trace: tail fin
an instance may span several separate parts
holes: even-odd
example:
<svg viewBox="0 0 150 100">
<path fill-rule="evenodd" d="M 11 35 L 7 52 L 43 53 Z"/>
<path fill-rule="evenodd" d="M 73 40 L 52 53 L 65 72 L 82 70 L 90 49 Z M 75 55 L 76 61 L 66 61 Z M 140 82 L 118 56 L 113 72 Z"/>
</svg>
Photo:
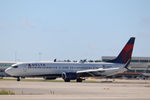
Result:
<svg viewBox="0 0 150 100">
<path fill-rule="evenodd" d="M 132 53 L 134 45 L 135 37 L 131 37 L 130 39 L 120 53 L 115 59 L 114 59 L 106 62 L 117 63 L 125 64 L 129 61 L 130 62 L 129 60 L 131 60 Z"/>
</svg>

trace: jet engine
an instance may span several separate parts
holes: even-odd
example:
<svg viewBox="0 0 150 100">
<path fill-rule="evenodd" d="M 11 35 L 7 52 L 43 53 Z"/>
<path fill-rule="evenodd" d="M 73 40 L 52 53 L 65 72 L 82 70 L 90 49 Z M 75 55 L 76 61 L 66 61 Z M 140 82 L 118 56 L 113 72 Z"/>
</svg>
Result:
<svg viewBox="0 0 150 100">
<path fill-rule="evenodd" d="M 63 72 L 62 74 L 62 78 L 63 78 L 65 82 L 70 82 L 70 80 L 74 80 L 77 79 L 77 74 L 76 73 L 68 72 Z"/>
</svg>

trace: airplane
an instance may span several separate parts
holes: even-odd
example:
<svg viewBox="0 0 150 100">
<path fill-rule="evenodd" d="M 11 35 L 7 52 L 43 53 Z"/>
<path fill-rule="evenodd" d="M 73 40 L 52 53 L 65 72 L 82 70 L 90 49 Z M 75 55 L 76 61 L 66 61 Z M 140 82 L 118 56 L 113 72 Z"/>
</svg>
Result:
<svg viewBox="0 0 150 100">
<path fill-rule="evenodd" d="M 57 61 L 51 62 L 35 62 L 21 63 L 15 64 L 5 70 L 6 73 L 12 76 L 17 78 L 17 81 L 20 81 L 20 77 L 46 77 L 51 79 L 55 79 L 59 77 L 60 77 L 66 82 L 70 82 L 70 80 L 76 80 L 76 82 L 82 82 L 83 79 L 81 78 L 86 77 L 100 77 L 116 75 L 116 74 L 121 73 L 127 70 L 128 70 L 128 66 L 130 63 L 133 49 L 134 45 L 135 37 L 131 37 L 125 46 L 120 53 L 116 58 L 105 62 L 93 63 L 87 63 L 69 62 L 55 62 Z"/>
<path fill-rule="evenodd" d="M 6 75 L 5 71 L 7 68 L 12 67 L 10 66 L 16 63 L 17 62 L 12 62 L 4 61 L 0 61 L 0 78 L 7 77 L 11 76 L 7 74 Z"/>
</svg>

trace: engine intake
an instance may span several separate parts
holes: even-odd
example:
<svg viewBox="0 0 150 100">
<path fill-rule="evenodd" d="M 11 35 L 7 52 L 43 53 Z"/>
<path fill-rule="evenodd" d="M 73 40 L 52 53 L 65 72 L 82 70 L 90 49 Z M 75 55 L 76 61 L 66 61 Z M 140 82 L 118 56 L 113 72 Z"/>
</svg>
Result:
<svg viewBox="0 0 150 100">
<path fill-rule="evenodd" d="M 76 73 L 68 72 L 64 72 L 62 73 L 62 77 L 65 81 L 65 79 L 73 80 L 77 79 L 77 74 Z"/>
</svg>

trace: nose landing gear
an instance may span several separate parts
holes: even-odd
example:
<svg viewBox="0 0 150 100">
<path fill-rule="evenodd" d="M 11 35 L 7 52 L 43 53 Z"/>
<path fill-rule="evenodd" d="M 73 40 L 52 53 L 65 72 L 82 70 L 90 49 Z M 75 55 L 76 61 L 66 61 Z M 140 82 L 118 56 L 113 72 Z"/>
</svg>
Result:
<svg viewBox="0 0 150 100">
<path fill-rule="evenodd" d="M 20 81 L 20 77 L 17 77 L 17 81 Z"/>
</svg>

